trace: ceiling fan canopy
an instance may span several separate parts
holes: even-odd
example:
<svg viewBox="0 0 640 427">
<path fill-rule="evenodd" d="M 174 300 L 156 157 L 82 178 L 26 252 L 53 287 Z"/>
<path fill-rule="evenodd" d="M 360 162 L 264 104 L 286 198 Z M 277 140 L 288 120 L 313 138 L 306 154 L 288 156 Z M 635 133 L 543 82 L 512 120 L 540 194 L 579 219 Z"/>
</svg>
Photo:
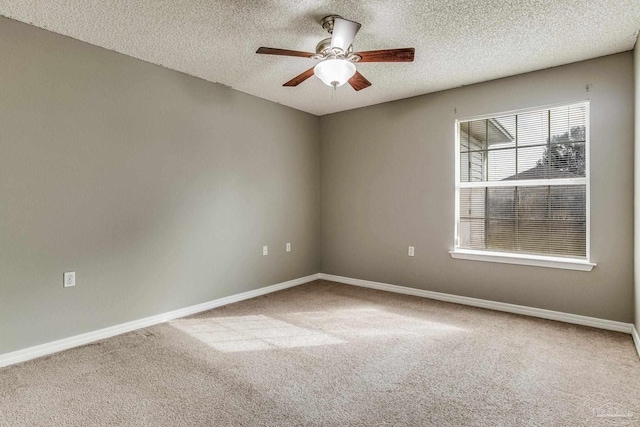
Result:
<svg viewBox="0 0 640 427">
<path fill-rule="evenodd" d="M 348 82 L 356 91 L 369 87 L 371 83 L 356 70 L 355 62 L 413 62 L 415 48 L 391 49 L 360 52 L 353 52 L 353 42 L 361 27 L 359 23 L 345 19 L 337 15 L 331 15 L 324 18 L 321 23 L 322 27 L 329 32 L 332 36 L 321 41 L 317 44 L 315 53 L 303 52 L 276 48 L 260 47 L 255 53 L 308 58 L 322 61 L 314 67 L 302 73 L 284 84 L 285 87 L 295 87 L 315 74 L 321 81 L 334 89 Z"/>
</svg>

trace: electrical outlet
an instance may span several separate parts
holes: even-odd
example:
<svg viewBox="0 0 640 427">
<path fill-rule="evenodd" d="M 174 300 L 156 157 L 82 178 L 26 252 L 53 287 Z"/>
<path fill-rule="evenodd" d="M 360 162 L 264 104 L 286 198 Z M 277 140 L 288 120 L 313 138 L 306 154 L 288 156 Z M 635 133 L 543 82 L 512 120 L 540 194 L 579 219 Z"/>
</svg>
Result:
<svg viewBox="0 0 640 427">
<path fill-rule="evenodd" d="M 413 246 L 409 246 L 408 249 L 408 256 L 413 257 L 415 254 L 415 250 Z"/>
<path fill-rule="evenodd" d="M 286 252 L 291 252 L 291 243 L 286 243 Z"/>
<path fill-rule="evenodd" d="M 63 276 L 63 285 L 65 288 L 68 287 L 74 287 L 75 285 L 75 277 L 76 273 L 74 272 L 65 272 Z"/>
<path fill-rule="evenodd" d="M 268 255 L 268 246 L 263 246 L 263 256 L 264 256 Z"/>
</svg>

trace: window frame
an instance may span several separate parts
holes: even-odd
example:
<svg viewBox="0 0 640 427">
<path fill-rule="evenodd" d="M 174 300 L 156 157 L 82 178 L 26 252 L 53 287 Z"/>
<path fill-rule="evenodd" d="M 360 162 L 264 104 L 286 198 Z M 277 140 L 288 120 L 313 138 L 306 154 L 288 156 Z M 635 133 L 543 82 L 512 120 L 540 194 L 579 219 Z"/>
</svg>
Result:
<svg viewBox="0 0 640 427">
<path fill-rule="evenodd" d="M 597 265 L 591 261 L 590 240 L 591 226 L 590 199 L 590 100 L 579 100 L 488 114 L 459 118 L 455 119 L 455 140 L 455 205 L 453 250 L 449 251 L 451 258 L 543 267 L 586 271 L 590 271 Z M 458 244 L 460 223 L 460 191 L 461 187 L 460 172 L 460 159 L 461 155 L 460 144 L 460 123 L 478 120 L 494 119 L 505 116 L 521 114 L 567 106 L 576 104 L 585 104 L 585 178 L 573 179 L 553 179 L 554 182 L 567 181 L 585 181 L 586 189 L 586 258 L 576 258 L 538 255 L 515 252 L 506 252 L 460 248 Z M 465 182 L 465 188 L 477 187 L 478 188 L 520 186 L 512 181 L 483 181 L 481 182 Z M 525 186 L 548 185 L 548 179 L 541 180 L 527 180 Z"/>
</svg>

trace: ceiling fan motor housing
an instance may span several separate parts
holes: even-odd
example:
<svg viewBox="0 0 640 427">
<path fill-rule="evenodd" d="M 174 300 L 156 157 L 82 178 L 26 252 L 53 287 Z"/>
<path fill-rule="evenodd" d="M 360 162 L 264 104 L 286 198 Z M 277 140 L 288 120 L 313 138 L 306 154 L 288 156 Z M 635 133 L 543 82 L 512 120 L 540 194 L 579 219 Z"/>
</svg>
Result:
<svg viewBox="0 0 640 427">
<path fill-rule="evenodd" d="M 317 44 L 316 49 L 316 54 L 313 59 L 322 59 L 331 57 L 343 59 L 348 59 L 353 53 L 353 47 L 351 44 L 345 53 L 342 49 L 333 47 L 331 43 L 332 39 L 331 38 L 327 38 L 322 40 Z"/>
<path fill-rule="evenodd" d="M 353 53 L 353 47 L 351 44 L 345 53 L 340 48 L 332 47 L 331 42 L 332 38 L 327 38 L 322 40 L 317 44 L 316 49 L 316 55 L 312 56 L 312 59 L 316 59 L 321 60 L 333 58 L 334 59 L 345 59 L 352 62 L 357 62 L 362 58 L 358 55 Z"/>
</svg>

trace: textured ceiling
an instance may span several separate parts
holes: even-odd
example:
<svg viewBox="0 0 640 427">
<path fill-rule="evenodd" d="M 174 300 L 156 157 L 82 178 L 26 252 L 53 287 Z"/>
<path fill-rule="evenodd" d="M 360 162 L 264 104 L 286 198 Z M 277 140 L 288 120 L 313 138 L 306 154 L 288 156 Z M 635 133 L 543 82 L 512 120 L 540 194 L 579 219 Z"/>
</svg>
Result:
<svg viewBox="0 0 640 427">
<path fill-rule="evenodd" d="M 218 82 L 250 94 L 318 115 L 365 106 L 569 63 L 633 49 L 640 23 L 640 0 L 531 0 L 527 1 L 471 0 L 388 1 L 258 0 L 0 0 L 0 14 L 24 22 L 214 82 Z M 310 59 L 260 55 L 253 53 L 261 46 L 313 51 L 318 41 L 329 36 L 319 25 L 322 16 L 338 14 L 364 25 L 353 44 L 356 51 L 406 47 L 416 47 L 416 60 L 412 63 L 358 64 L 358 70 L 374 85 L 357 93 L 347 84 L 334 92 L 314 77 L 295 88 L 284 88 L 282 84 L 316 63 Z"/>
</svg>

